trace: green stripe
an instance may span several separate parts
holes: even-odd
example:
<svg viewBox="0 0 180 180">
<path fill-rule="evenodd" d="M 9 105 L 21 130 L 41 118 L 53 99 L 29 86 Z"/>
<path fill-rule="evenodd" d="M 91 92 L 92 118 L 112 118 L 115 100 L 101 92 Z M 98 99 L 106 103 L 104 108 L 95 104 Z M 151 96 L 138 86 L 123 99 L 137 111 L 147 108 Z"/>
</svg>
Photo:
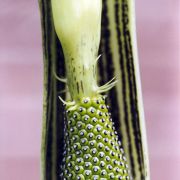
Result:
<svg viewBox="0 0 180 180">
<path fill-rule="evenodd" d="M 101 43 L 101 49 L 105 49 L 102 57 L 106 60 L 107 67 L 111 64 L 113 58 L 114 68 L 114 72 L 110 73 L 118 75 L 119 82 L 116 86 L 117 97 L 111 97 L 110 103 L 118 101 L 119 107 L 119 122 L 118 126 L 121 133 L 123 146 L 125 150 L 129 163 L 131 166 L 131 171 L 134 179 L 148 179 L 147 175 L 148 167 L 148 162 L 145 157 L 147 153 L 146 150 L 146 141 L 144 137 L 143 140 L 141 136 L 145 137 L 144 127 L 143 110 L 141 107 L 142 101 L 141 97 L 137 93 L 137 88 L 139 92 L 139 90 L 136 86 L 136 82 L 140 79 L 135 76 L 139 76 L 137 65 L 136 52 L 134 52 L 136 44 L 131 40 L 135 38 L 134 34 L 135 29 L 132 25 L 132 20 L 134 14 L 131 13 L 132 7 L 132 1 L 118 0 L 110 1 L 112 0 L 104 0 L 105 8 L 106 13 L 105 16 L 108 16 L 107 25 L 102 27 L 110 30 L 109 37 L 102 33 L 102 42 L 107 42 L 105 43 Z M 116 113 L 118 109 L 112 108 L 112 114 Z M 109 49 L 106 48 L 108 42 Z M 127 26 L 124 25 L 127 21 Z M 111 40 L 106 41 L 107 38 Z"/>
<path fill-rule="evenodd" d="M 64 89 L 64 84 L 56 80 L 53 75 L 53 62 L 55 65 L 55 67 L 60 67 L 58 73 L 62 73 L 64 76 L 64 63 L 62 62 L 57 65 L 57 60 L 61 59 L 63 61 L 63 54 L 59 44 L 58 39 L 55 33 L 53 25 L 51 10 L 51 2 L 47 0 L 42 0 L 44 1 L 39 1 L 41 16 L 43 46 L 44 62 L 44 84 L 43 107 L 43 120 L 42 135 L 41 158 L 41 165 L 42 169 L 41 180 L 57 180 L 58 178 L 57 174 L 59 167 L 59 163 L 62 158 L 59 154 L 59 147 L 62 147 L 62 142 L 63 132 L 57 130 L 61 129 L 56 126 L 61 125 L 63 121 L 62 106 L 59 102 L 58 96 L 58 92 Z M 62 98 L 65 98 L 64 94 Z"/>
<path fill-rule="evenodd" d="M 116 29 L 118 25 L 116 23 L 116 17 L 114 17 L 114 14 L 118 14 L 119 11 L 115 11 L 115 4 L 114 4 L 109 1 L 108 2 L 108 9 L 109 23 L 109 27 L 111 34 L 110 43 L 111 51 L 113 59 L 114 67 L 115 71 L 114 73 L 118 75 L 119 81 L 119 82 L 116 87 L 117 95 L 117 97 L 114 97 L 112 100 L 113 102 L 118 101 L 118 104 L 120 104 L 119 109 L 119 120 L 121 125 L 120 130 L 122 137 L 123 146 L 125 150 L 128 150 L 128 142 L 130 141 L 127 130 L 128 124 L 127 117 L 128 119 L 127 106 L 127 101 L 125 95 L 124 97 L 127 87 L 126 89 L 126 84 L 124 64 L 122 60 L 123 60 L 122 44 L 122 40 L 120 36 L 117 39 Z M 125 153 L 129 161 L 130 158 L 129 155 L 132 154 L 130 147 L 128 152 Z M 133 164 L 133 159 L 131 159 L 131 164 Z M 122 67 L 120 67 L 120 63 L 121 65 L 124 65 Z M 117 61 L 118 58 L 121 61 Z M 112 112 L 113 115 L 116 112 Z M 121 68 L 121 72 L 119 68 L 119 67 Z M 126 121 L 125 123 L 122 121 Z M 106 60 L 109 61 L 109 59 Z M 119 26 L 118 29 L 119 31 Z M 119 43 L 118 41 L 119 39 Z"/>
<path fill-rule="evenodd" d="M 149 176 L 147 152 L 145 127 L 142 103 L 140 83 L 138 62 L 137 55 L 135 30 L 134 19 L 134 13 L 133 0 L 103 0 L 102 27 L 102 34 L 100 50 L 102 56 L 98 64 L 98 74 L 100 75 L 98 80 L 101 84 L 106 82 L 113 77 L 112 76 L 117 75 L 119 80 L 116 86 L 112 91 L 108 92 L 109 96 L 109 102 L 112 108 L 112 116 L 115 121 L 116 129 L 124 147 L 126 156 L 128 159 L 130 167 L 134 180 L 148 180 Z M 53 76 L 53 63 L 55 63 L 56 73 L 60 76 L 65 74 L 64 61 L 62 50 L 54 31 L 52 20 L 51 7 L 51 1 L 45 0 L 39 0 L 41 16 L 44 61 L 44 87 L 43 110 L 42 144 L 42 153 L 41 157 L 42 169 L 42 180 L 54 180 L 59 179 L 59 166 L 62 160 L 63 144 L 64 135 L 63 130 L 63 107 L 57 97 L 59 91 L 64 90 L 64 84 L 56 80 Z M 125 22 L 128 18 L 128 23 L 126 27 Z M 127 9 L 123 9 L 124 5 L 126 5 Z M 65 100 L 65 94 L 61 95 Z"/>
</svg>

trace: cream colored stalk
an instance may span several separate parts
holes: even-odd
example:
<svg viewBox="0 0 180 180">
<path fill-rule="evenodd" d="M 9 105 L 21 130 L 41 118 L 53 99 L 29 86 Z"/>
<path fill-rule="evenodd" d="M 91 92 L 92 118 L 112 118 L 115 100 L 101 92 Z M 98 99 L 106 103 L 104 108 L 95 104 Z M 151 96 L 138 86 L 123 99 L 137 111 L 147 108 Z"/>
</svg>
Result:
<svg viewBox="0 0 180 180">
<path fill-rule="evenodd" d="M 78 2 L 74 0 L 52 0 L 52 9 L 55 28 L 58 36 L 62 45 L 65 58 L 66 67 L 67 73 L 67 82 L 71 96 L 73 100 L 77 100 L 83 96 L 87 96 L 92 97 L 98 93 L 98 87 L 96 77 L 96 63 L 97 59 L 100 40 L 101 16 L 102 3 L 101 0 L 78 0 Z"/>
</svg>

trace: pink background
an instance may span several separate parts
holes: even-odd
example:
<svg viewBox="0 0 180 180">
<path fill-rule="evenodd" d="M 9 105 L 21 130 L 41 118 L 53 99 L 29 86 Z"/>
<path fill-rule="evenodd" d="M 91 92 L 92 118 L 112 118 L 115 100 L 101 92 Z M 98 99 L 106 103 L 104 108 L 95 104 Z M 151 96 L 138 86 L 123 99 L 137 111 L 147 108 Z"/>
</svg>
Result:
<svg viewBox="0 0 180 180">
<path fill-rule="evenodd" d="M 40 21 L 37 0 L 0 0 L 0 180 L 39 180 L 40 174 L 40 147 L 42 108 L 42 59 L 41 36 Z M 152 180 L 175 180 L 180 179 L 180 61 L 180 13 L 180 4 L 178 0 L 154 0 L 148 1 L 136 0 L 137 25 L 137 29 L 139 52 L 141 76 L 145 110 L 148 140 L 151 171 L 151 176 Z"/>
</svg>

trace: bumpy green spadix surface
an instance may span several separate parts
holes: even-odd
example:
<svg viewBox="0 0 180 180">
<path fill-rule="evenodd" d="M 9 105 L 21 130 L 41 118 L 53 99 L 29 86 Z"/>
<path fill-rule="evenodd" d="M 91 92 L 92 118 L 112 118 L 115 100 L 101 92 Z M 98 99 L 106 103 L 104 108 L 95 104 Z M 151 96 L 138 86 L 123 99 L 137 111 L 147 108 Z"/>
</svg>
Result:
<svg viewBox="0 0 180 180">
<path fill-rule="evenodd" d="M 64 134 L 65 134 L 64 141 L 64 147 L 63 160 L 61 168 L 61 178 L 64 179 L 91 180 L 89 179 L 97 180 L 101 179 L 102 180 L 108 179 L 126 180 L 130 179 L 128 167 L 120 141 L 118 141 L 118 137 L 112 120 L 108 111 L 108 107 L 105 102 L 105 97 L 100 95 L 95 98 L 82 98 L 79 102 L 72 105 L 66 105 L 66 114 Z"/>
</svg>

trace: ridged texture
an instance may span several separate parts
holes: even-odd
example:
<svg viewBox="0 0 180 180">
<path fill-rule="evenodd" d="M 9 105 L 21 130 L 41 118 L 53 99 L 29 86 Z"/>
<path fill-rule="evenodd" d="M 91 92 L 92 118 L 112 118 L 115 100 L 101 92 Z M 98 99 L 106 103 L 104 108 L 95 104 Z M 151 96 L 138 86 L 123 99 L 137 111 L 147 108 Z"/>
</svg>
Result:
<svg viewBox="0 0 180 180">
<path fill-rule="evenodd" d="M 99 96 L 100 97 L 88 98 L 82 98 L 80 102 L 70 106 L 66 106 L 66 112 L 65 127 L 64 132 L 65 136 L 64 143 L 63 162 L 61 167 L 62 169 L 61 177 L 65 179 L 79 179 L 83 180 L 94 179 L 118 179 L 118 180 L 122 179 L 126 180 L 130 179 L 128 166 L 124 155 L 124 151 L 121 146 L 121 142 L 118 140 L 117 131 L 115 131 L 115 127 L 109 112 L 108 111 L 108 106 L 105 105 L 105 97 Z"/>
<path fill-rule="evenodd" d="M 112 89 L 108 94 L 108 103 L 111 108 L 112 118 L 119 137 L 121 137 L 121 139 L 130 169 L 134 180 L 149 180 L 149 173 L 146 140 L 146 134 L 144 121 L 142 100 L 137 55 L 135 29 L 133 0 L 103 0 L 102 27 L 102 31 L 100 53 L 102 56 L 99 63 L 98 62 L 99 81 L 102 85 L 115 75 L 117 75 L 119 80 L 115 88 Z M 64 134 L 63 132 L 64 124 L 63 104 L 58 100 L 58 93 L 65 88 L 64 84 L 57 81 L 53 74 L 53 66 L 59 76 L 65 76 L 64 59 L 61 46 L 54 30 L 51 9 L 51 2 L 48 0 L 39 0 L 40 9 L 43 34 L 44 66 L 44 83 L 43 122 L 42 145 L 42 180 L 57 180 L 61 178 L 58 173 L 60 164 L 63 158 L 63 144 Z M 65 94 L 61 94 L 61 97 L 65 99 Z"/>
</svg>

